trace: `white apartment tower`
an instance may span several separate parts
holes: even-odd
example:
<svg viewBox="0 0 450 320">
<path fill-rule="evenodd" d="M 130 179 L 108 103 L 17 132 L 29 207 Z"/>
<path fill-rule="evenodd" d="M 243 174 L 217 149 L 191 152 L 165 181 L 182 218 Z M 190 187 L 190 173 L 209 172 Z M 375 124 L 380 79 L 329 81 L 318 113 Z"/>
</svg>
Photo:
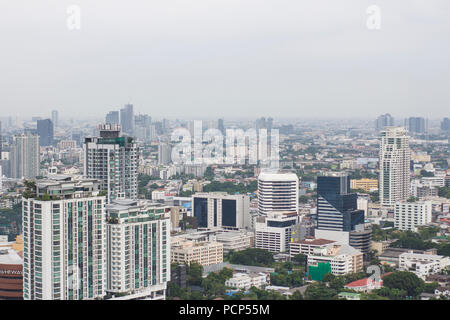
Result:
<svg viewBox="0 0 450 320">
<path fill-rule="evenodd" d="M 76 300 L 102 298 L 105 294 L 106 284 L 105 217 L 105 196 L 99 196 L 99 183 L 94 180 L 81 180 L 75 181 L 66 176 L 56 176 L 50 180 L 41 180 L 36 183 L 35 190 L 24 194 L 22 203 L 23 213 L 23 295 L 25 300 Z"/>
<path fill-rule="evenodd" d="M 299 193 L 298 178 L 295 173 L 276 173 L 262 172 L 258 177 L 258 210 L 261 215 L 266 215 L 270 212 L 279 211 L 293 211 L 298 212 L 298 201 Z"/>
<path fill-rule="evenodd" d="M 407 231 L 405 230 L 417 231 L 417 227 L 428 224 L 432 222 L 432 201 L 412 202 L 407 202 L 403 201 L 395 203 L 394 217 L 395 215 L 394 227 L 400 230 Z"/>
<path fill-rule="evenodd" d="M 380 154 L 379 189 L 379 193 L 381 206 L 393 207 L 397 201 L 408 200 L 410 193 L 410 158 L 409 137 L 404 127 L 387 127 L 381 133 Z"/>
<path fill-rule="evenodd" d="M 137 199 L 138 195 L 137 184 L 138 150 L 137 144 L 132 137 L 124 136 L 120 136 L 120 126 L 116 124 L 103 124 L 99 126 L 100 137 L 86 137 L 84 145 L 84 175 L 88 178 L 97 179 L 101 181 L 101 190 L 106 191 L 106 194 L 108 203 L 115 199 L 125 198 L 130 199 Z"/>
<path fill-rule="evenodd" d="M 144 200 L 139 201 L 124 199 L 120 199 L 106 205 L 107 217 L 107 243 L 108 267 L 107 291 L 112 294 L 123 293 L 132 294 L 132 298 L 157 300 L 165 298 L 167 283 L 170 279 L 170 208 Z"/>
</svg>

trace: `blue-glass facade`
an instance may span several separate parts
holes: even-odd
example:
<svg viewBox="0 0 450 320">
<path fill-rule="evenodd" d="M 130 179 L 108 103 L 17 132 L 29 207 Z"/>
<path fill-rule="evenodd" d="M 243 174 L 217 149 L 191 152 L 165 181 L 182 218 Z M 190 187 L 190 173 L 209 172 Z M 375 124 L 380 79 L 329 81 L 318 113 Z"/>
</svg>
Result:
<svg viewBox="0 0 450 320">
<path fill-rule="evenodd" d="M 350 189 L 350 178 L 347 176 L 322 176 L 317 178 L 317 228 L 323 230 L 346 231 L 350 231 L 354 230 L 356 225 L 364 223 L 364 210 L 357 210 L 357 194 L 353 193 L 349 193 Z"/>
</svg>

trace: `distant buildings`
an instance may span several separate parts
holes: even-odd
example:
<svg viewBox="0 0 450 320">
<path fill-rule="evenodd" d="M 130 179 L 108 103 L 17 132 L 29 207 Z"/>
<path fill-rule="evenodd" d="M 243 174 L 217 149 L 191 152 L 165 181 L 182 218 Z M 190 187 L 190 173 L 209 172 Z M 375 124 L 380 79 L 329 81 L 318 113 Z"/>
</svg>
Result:
<svg viewBox="0 0 450 320">
<path fill-rule="evenodd" d="M 116 125 L 104 124 L 99 126 L 100 133 L 100 137 L 86 137 L 84 145 L 84 175 L 89 178 L 97 179 L 101 181 L 101 189 L 107 192 L 107 198 L 108 202 L 118 198 L 137 199 L 138 195 L 137 184 L 138 150 L 137 144 L 132 137 L 124 136 L 119 136 L 120 130 L 120 126 Z"/>
<path fill-rule="evenodd" d="M 52 115 L 52 119 L 51 120 L 55 129 L 56 128 L 59 126 L 59 114 L 57 110 L 52 110 L 51 115 Z"/>
<path fill-rule="evenodd" d="M 426 120 L 422 117 L 411 117 L 405 120 L 405 127 L 407 127 L 409 132 L 411 133 L 422 134 L 427 132 L 428 128 L 428 121 Z"/>
<path fill-rule="evenodd" d="M 431 201 L 411 202 L 402 201 L 395 204 L 394 214 L 395 220 L 394 224 L 395 228 L 404 231 L 409 230 L 417 232 L 417 226 L 422 226 L 431 223 L 432 219 L 432 205 Z"/>
<path fill-rule="evenodd" d="M 197 193 L 192 196 L 192 202 L 193 214 L 197 219 L 199 228 L 206 228 L 211 229 L 225 227 L 223 228 L 240 229 L 250 226 L 249 215 L 249 196 L 245 195 L 230 195 L 223 193 L 216 192 L 214 193 Z"/>
<path fill-rule="evenodd" d="M 297 212 L 298 210 L 299 184 L 297 175 L 294 173 L 274 173 L 262 172 L 258 177 L 258 210 L 261 215 L 266 215 L 270 212 L 279 211 L 292 211 Z"/>
<path fill-rule="evenodd" d="M 379 191 L 380 203 L 384 206 L 393 207 L 397 201 L 408 200 L 410 193 L 410 157 L 409 138 L 404 127 L 389 127 L 381 133 L 380 156 L 379 185 Z"/>
<path fill-rule="evenodd" d="M 99 196 L 99 184 L 94 180 L 86 180 L 74 181 L 69 177 L 60 177 L 56 179 L 37 182 L 35 196 L 28 198 L 23 198 L 24 262 L 24 300 L 75 300 L 100 298 L 105 295 L 106 283 L 106 248 L 104 196 Z"/>
<path fill-rule="evenodd" d="M 119 111 L 110 111 L 106 116 L 105 123 L 108 124 L 120 124 L 119 115 Z"/>
<path fill-rule="evenodd" d="M 46 119 L 42 120 L 37 120 L 37 132 L 40 138 L 40 146 L 52 146 L 54 142 L 54 127 L 52 121 L 49 119 Z"/>
<path fill-rule="evenodd" d="M 134 134 L 134 116 L 133 105 L 131 104 L 127 104 L 123 107 L 125 108 L 120 109 L 120 124 L 123 132 L 132 135 Z"/>
<path fill-rule="evenodd" d="M 158 164 L 163 165 L 167 165 L 171 163 L 172 162 L 171 157 L 171 155 L 172 149 L 170 145 L 166 143 L 160 143 L 158 146 Z"/>
<path fill-rule="evenodd" d="M 443 119 L 441 123 L 441 130 L 444 131 L 450 131 L 450 119 L 446 117 L 444 118 Z"/>
<path fill-rule="evenodd" d="M 27 134 L 21 134 L 13 137 L 13 144 L 11 148 L 10 157 L 11 178 L 18 178 L 33 179 L 39 175 L 39 168 L 40 163 L 39 158 L 39 136 L 35 135 Z"/>
<path fill-rule="evenodd" d="M 387 127 L 392 126 L 394 126 L 394 119 L 388 112 L 387 114 L 381 115 L 378 117 L 375 123 L 376 130 L 379 131 L 383 130 Z"/>
</svg>

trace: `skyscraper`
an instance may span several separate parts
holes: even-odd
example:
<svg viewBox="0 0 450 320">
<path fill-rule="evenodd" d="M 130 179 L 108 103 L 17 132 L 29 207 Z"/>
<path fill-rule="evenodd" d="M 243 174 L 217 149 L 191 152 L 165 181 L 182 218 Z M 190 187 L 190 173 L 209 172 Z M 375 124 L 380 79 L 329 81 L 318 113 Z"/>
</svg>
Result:
<svg viewBox="0 0 450 320">
<path fill-rule="evenodd" d="M 298 212 L 298 176 L 294 173 L 276 173 L 262 172 L 258 177 L 258 210 L 261 215 L 266 215 L 270 212 L 277 211 L 291 211 Z"/>
<path fill-rule="evenodd" d="M 106 219 L 104 205 L 105 197 L 99 195 L 99 184 L 94 180 L 73 180 L 69 177 L 60 177 L 50 180 L 38 181 L 35 190 L 30 190 L 29 198 L 23 197 L 23 231 L 24 248 L 23 252 L 24 262 L 23 270 L 24 300 L 75 300 L 100 298 L 105 295 L 106 283 L 106 256 L 105 235 Z"/>
<path fill-rule="evenodd" d="M 11 178 L 19 178 L 33 179 L 39 175 L 39 163 L 40 165 L 39 156 L 39 135 L 24 134 L 19 135 L 15 135 L 13 138 L 13 144 L 11 148 L 10 156 Z"/>
<path fill-rule="evenodd" d="M 319 176 L 317 179 L 317 229 L 322 230 L 345 231 L 350 231 L 354 230 L 356 225 L 364 223 L 364 211 L 357 209 L 357 193 L 350 193 L 350 177 L 346 175 L 338 175 L 336 176 Z"/>
<path fill-rule="evenodd" d="M 450 119 L 446 117 L 444 118 L 443 119 L 441 123 L 441 130 L 444 131 L 450 131 Z"/>
<path fill-rule="evenodd" d="M 380 168 L 379 173 L 379 191 L 380 203 L 384 206 L 393 207 L 397 201 L 406 200 L 409 198 L 410 190 L 410 158 L 409 137 L 404 127 L 387 127 L 381 134 L 380 153 L 379 151 L 380 159 L 379 164 Z"/>
<path fill-rule="evenodd" d="M 143 115 L 139 114 L 134 117 L 134 134 L 139 141 L 148 142 L 150 139 L 150 135 L 151 117 L 148 115 Z"/>
<path fill-rule="evenodd" d="M 49 146 L 53 145 L 54 141 L 54 127 L 52 121 L 49 119 L 46 119 L 42 120 L 37 120 L 37 132 L 40 138 L 40 145 L 43 146 Z"/>
<path fill-rule="evenodd" d="M 427 131 L 427 120 L 426 120 L 422 117 L 411 117 L 405 120 L 405 125 L 410 133 L 417 133 L 419 134 L 428 132 Z"/>
<path fill-rule="evenodd" d="M 122 132 L 132 135 L 134 134 L 134 116 L 133 105 L 131 104 L 126 104 L 120 111 L 120 123 L 122 128 Z"/>
<path fill-rule="evenodd" d="M 376 130 L 379 131 L 383 130 L 386 127 L 390 126 L 394 126 L 394 118 L 388 113 L 379 116 L 376 121 Z"/>
<path fill-rule="evenodd" d="M 217 127 L 220 132 L 224 135 L 225 135 L 225 133 L 224 120 L 222 119 L 218 119 L 218 125 Z"/>
<path fill-rule="evenodd" d="M 99 126 L 100 137 L 86 137 L 84 145 L 84 175 L 89 178 L 97 179 L 101 181 L 101 189 L 107 192 L 107 199 L 108 203 L 113 200 L 118 198 L 137 199 L 138 195 L 137 184 L 138 148 L 134 138 L 126 136 L 120 136 L 120 125 L 104 124 Z"/>
<path fill-rule="evenodd" d="M 172 149 L 170 145 L 166 143 L 160 143 L 158 146 L 158 164 L 167 165 L 171 163 L 171 155 Z"/>
<path fill-rule="evenodd" d="M 58 113 L 58 111 L 56 110 L 52 110 L 52 122 L 54 126 L 54 128 L 57 128 L 59 124 Z"/>
<path fill-rule="evenodd" d="M 119 111 L 110 111 L 106 116 L 105 120 L 106 124 L 120 124 L 119 117 Z"/>
</svg>

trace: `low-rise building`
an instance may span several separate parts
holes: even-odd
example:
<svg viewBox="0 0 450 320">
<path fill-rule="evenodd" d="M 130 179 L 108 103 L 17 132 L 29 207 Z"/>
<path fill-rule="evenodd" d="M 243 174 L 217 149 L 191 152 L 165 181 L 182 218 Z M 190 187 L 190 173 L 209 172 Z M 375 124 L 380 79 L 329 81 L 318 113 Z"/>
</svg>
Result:
<svg viewBox="0 0 450 320">
<path fill-rule="evenodd" d="M 173 238 L 171 246 L 171 263 L 184 263 L 189 265 L 192 262 L 196 262 L 203 266 L 206 266 L 214 264 L 218 264 L 223 262 L 223 244 L 215 241 L 209 242 L 197 241 L 197 242 L 181 239 L 183 238 Z"/>
<path fill-rule="evenodd" d="M 269 284 L 269 278 L 267 274 L 263 273 L 235 273 L 232 278 L 226 280 L 225 285 L 237 289 L 243 289 L 247 290 L 253 287 L 262 288 L 268 284 Z"/>
<path fill-rule="evenodd" d="M 415 273 L 419 278 L 425 279 L 429 275 L 438 273 L 446 268 L 450 265 L 450 258 L 445 256 L 428 254 L 419 254 L 411 252 L 402 253 L 399 257 L 399 269 Z"/>
</svg>

